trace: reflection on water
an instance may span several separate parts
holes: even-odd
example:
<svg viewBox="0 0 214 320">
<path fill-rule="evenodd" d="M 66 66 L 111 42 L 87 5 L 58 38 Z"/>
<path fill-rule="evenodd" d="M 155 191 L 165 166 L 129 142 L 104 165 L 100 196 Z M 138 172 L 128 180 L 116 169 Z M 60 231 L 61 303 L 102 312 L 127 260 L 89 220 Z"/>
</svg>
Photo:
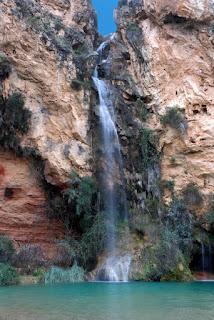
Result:
<svg viewBox="0 0 214 320">
<path fill-rule="evenodd" d="M 205 320 L 214 320 L 214 283 L 206 283 L 191 283 L 187 284 L 183 283 L 87 283 L 70 285 L 52 286 L 45 287 L 41 286 L 0 288 L 0 320 Z"/>
</svg>

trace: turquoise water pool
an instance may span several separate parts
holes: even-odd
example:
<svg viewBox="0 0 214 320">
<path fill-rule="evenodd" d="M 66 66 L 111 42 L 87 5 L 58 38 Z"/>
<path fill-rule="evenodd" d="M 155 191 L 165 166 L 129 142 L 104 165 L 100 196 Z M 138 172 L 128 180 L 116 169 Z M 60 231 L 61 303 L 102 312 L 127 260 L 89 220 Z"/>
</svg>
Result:
<svg viewBox="0 0 214 320">
<path fill-rule="evenodd" d="M 0 320 L 88 320 L 214 320 L 214 283 L 199 282 L 193 283 L 140 283 L 86 283 L 70 285 L 46 286 L 29 286 L 0 288 Z"/>
</svg>

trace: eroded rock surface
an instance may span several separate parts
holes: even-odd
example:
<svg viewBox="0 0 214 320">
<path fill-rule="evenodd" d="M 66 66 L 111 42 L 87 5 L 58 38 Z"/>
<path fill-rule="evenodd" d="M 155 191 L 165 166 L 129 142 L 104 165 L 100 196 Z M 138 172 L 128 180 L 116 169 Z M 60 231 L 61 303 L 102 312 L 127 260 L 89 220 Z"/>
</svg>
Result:
<svg viewBox="0 0 214 320">
<path fill-rule="evenodd" d="M 67 1 L 56 2 L 48 1 L 3 1 L 0 5 L 1 22 L 0 27 L 0 48 L 8 57 L 13 68 L 13 72 L 5 85 L 6 95 L 15 90 L 20 90 L 26 98 L 26 105 L 33 113 L 31 131 L 23 142 L 24 145 L 29 145 L 38 149 L 46 163 L 46 177 L 49 182 L 57 184 L 64 183 L 72 169 L 82 174 L 90 174 L 90 169 L 89 161 L 91 156 L 91 149 L 89 135 L 89 119 L 90 113 L 89 109 L 90 99 L 86 83 L 84 88 L 84 82 L 89 75 L 85 77 L 86 71 L 87 56 L 93 52 L 93 43 L 95 39 L 96 31 L 95 27 L 96 23 L 94 13 L 88 2 L 84 1 L 71 2 Z M 71 89 L 73 80 L 79 81 L 82 86 L 78 89 Z M 83 13 L 87 11 L 87 16 Z"/>
<path fill-rule="evenodd" d="M 41 185 L 32 165 L 26 160 L 18 158 L 9 152 L 4 152 L 0 151 L 0 214 L 1 218 L 0 227 L 0 234 L 8 234 L 15 242 L 16 247 L 18 248 L 26 244 L 39 244 L 50 259 L 54 253 L 57 241 L 64 237 L 64 230 L 62 224 L 58 221 L 48 219 L 46 213 L 46 199 L 43 188 Z"/>
<path fill-rule="evenodd" d="M 6 56 L 12 68 L 9 78 L 4 79 L 0 86 L 1 95 L 6 99 L 15 92 L 19 91 L 25 99 L 25 108 L 32 111 L 30 129 L 21 141 L 22 148 L 34 151 L 43 159 L 45 166 L 44 174 L 47 183 L 64 188 L 72 170 L 83 176 L 91 174 L 91 162 L 92 152 L 90 134 L 90 87 L 91 67 L 93 70 L 93 48 L 97 37 L 96 24 L 96 16 L 89 1 L 85 0 L 71 1 L 66 0 L 58 1 L 15 0 L 11 1 L 0 1 L 0 52 Z M 60 222 L 49 221 L 46 216 L 47 200 L 43 189 L 34 178 L 34 170 L 29 169 L 31 157 L 26 160 L 15 155 L 15 151 L 10 153 L 1 149 L 1 159 L 0 163 L 2 170 L 1 182 L 0 223 L 0 234 L 7 234 L 13 238 L 18 245 L 26 243 L 38 243 L 51 255 L 57 239 L 62 237 L 64 232 Z M 7 192 L 12 194 L 6 197 Z"/>
<path fill-rule="evenodd" d="M 140 1 L 122 1 L 116 15 L 119 31 L 119 39 L 129 54 L 127 67 L 135 88 L 136 94 L 144 100 L 150 115 L 147 121 L 148 125 L 157 132 L 160 138 L 160 144 L 163 156 L 161 171 L 163 180 L 175 180 L 175 188 L 179 192 L 190 182 L 196 183 L 205 195 L 213 193 L 214 189 L 214 92 L 213 71 L 214 35 L 213 31 L 214 11 L 214 4 L 212 0 L 193 1 L 189 0 L 178 1 L 144 0 Z M 184 113 L 188 123 L 187 134 L 181 135 L 175 130 L 169 127 L 163 127 L 160 123 L 160 117 L 165 114 L 167 107 L 177 106 Z"/>
</svg>

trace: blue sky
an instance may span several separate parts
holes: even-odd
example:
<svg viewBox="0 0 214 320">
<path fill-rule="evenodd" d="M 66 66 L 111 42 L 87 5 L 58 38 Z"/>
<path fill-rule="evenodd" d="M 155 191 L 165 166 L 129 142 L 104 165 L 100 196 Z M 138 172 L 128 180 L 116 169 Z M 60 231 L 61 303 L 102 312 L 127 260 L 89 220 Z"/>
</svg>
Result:
<svg viewBox="0 0 214 320">
<path fill-rule="evenodd" d="M 98 24 L 99 32 L 103 34 L 104 35 L 114 32 L 116 30 L 116 26 L 113 19 L 113 11 L 116 6 L 117 6 L 118 0 L 92 0 L 92 2 L 94 6 L 98 16 Z"/>
</svg>

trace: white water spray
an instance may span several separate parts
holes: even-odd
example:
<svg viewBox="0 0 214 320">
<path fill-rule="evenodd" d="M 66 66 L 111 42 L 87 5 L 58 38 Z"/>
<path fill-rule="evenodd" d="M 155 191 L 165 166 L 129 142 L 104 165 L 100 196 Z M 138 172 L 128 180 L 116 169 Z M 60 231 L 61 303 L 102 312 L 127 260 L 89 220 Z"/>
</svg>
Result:
<svg viewBox="0 0 214 320">
<path fill-rule="evenodd" d="M 102 138 L 103 162 L 103 176 L 104 202 L 106 217 L 107 236 L 108 240 L 106 246 L 107 257 L 100 269 L 98 276 L 98 280 L 117 281 L 128 281 L 129 270 L 131 262 L 131 258 L 129 254 L 122 255 L 117 252 L 117 245 L 118 241 L 117 236 L 117 225 L 121 216 L 124 221 L 128 220 L 125 191 L 124 190 L 123 178 L 122 174 L 123 170 L 123 163 L 121 153 L 119 140 L 115 123 L 115 119 L 114 108 L 111 97 L 111 91 L 106 81 L 99 79 L 97 67 L 96 67 L 93 78 L 94 83 L 97 89 L 99 96 L 99 105 L 100 125 Z M 101 44 L 97 51 L 100 60 L 103 62 L 102 55 L 110 40 L 108 40 Z M 120 196 L 121 198 L 119 202 L 122 203 L 122 208 L 119 209 L 117 190 L 119 184 L 120 186 Z M 129 237 L 127 233 L 127 242 Z"/>
</svg>

